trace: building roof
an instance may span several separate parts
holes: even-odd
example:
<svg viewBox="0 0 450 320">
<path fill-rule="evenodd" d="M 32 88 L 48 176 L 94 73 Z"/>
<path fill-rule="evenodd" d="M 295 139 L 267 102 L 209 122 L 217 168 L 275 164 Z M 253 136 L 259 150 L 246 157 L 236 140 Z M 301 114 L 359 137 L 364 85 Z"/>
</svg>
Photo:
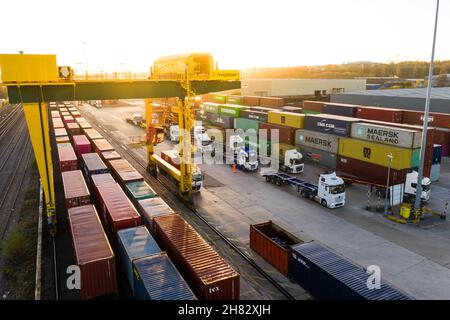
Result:
<svg viewBox="0 0 450 320">
<path fill-rule="evenodd" d="M 426 98 L 426 88 L 412 88 L 410 89 L 395 89 L 375 90 L 371 90 L 357 91 L 341 93 L 338 95 L 358 95 L 375 96 L 398 97 L 421 98 Z M 450 100 L 450 87 L 433 87 L 431 91 L 431 99 L 439 99 Z"/>
</svg>

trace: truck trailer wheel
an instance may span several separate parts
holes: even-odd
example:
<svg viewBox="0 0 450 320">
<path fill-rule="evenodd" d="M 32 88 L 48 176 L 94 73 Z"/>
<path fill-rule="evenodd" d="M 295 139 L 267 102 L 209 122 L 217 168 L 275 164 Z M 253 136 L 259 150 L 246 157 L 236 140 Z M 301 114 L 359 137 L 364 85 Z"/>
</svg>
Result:
<svg viewBox="0 0 450 320">
<path fill-rule="evenodd" d="M 321 200 L 321 204 L 323 207 L 327 207 L 327 201 L 323 199 Z"/>
</svg>

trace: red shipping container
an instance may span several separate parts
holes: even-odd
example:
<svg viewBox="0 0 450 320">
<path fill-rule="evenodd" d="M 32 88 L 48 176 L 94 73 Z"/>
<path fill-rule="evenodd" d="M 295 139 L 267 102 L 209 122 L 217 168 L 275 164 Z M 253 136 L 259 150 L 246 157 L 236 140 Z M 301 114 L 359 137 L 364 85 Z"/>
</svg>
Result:
<svg viewBox="0 0 450 320">
<path fill-rule="evenodd" d="M 387 122 L 402 123 L 403 117 L 403 110 L 399 109 L 384 108 L 380 107 L 363 106 L 359 106 L 357 109 L 356 118 L 384 121 Z"/>
<path fill-rule="evenodd" d="M 63 116 L 63 121 L 65 124 L 75 122 L 73 117 L 71 116 Z"/>
<path fill-rule="evenodd" d="M 450 114 L 431 112 L 429 114 L 429 125 L 434 127 L 443 128 L 450 128 Z M 423 116 L 424 112 L 420 111 L 404 110 L 403 123 L 417 125 L 423 125 Z"/>
<path fill-rule="evenodd" d="M 184 220 L 180 215 L 170 215 L 154 217 L 155 235 L 159 245 L 168 255 L 198 298 L 205 300 L 235 300 L 239 299 L 240 293 L 240 275 L 197 233 L 193 227 Z"/>
<path fill-rule="evenodd" d="M 109 237 L 114 240 L 116 239 L 116 232 L 119 230 L 138 226 L 142 224 L 140 215 L 139 214 L 120 186 L 115 182 L 113 183 L 104 183 L 97 186 L 96 187 L 99 197 L 99 203 L 100 213 Z"/>
<path fill-rule="evenodd" d="M 80 267 L 81 277 L 80 291 L 82 299 L 89 299 L 111 294 L 118 293 L 115 264 L 115 257 L 101 224 L 94 206 L 92 205 L 87 205 L 74 208 L 68 210 L 69 223 L 72 236 L 72 242 L 75 255 L 75 263 Z"/>
<path fill-rule="evenodd" d="M 260 106 L 279 108 L 281 108 L 285 105 L 284 100 L 283 98 L 271 97 L 260 97 Z"/>
<path fill-rule="evenodd" d="M 77 170 L 78 169 L 77 164 L 77 158 L 73 148 L 71 144 L 69 143 L 59 143 L 61 144 L 57 144 L 59 160 L 60 170 L 61 172 Z"/>
<path fill-rule="evenodd" d="M 92 144 L 95 152 L 96 152 L 100 155 L 101 152 L 108 151 L 113 151 L 115 150 L 112 146 L 107 140 L 102 138 L 103 139 L 96 139 L 92 140 Z"/>
<path fill-rule="evenodd" d="M 290 144 L 291 145 L 295 145 L 295 133 L 297 129 L 285 126 L 273 124 L 265 123 L 261 122 L 259 127 L 260 131 L 262 129 L 266 129 L 267 131 L 267 141 L 271 141 L 272 133 L 271 129 L 272 130 L 278 130 L 279 140 L 280 143 Z"/>
<path fill-rule="evenodd" d="M 437 144 L 443 145 L 450 144 L 450 129 L 448 129 L 436 128 L 436 130 L 434 136 L 434 143 Z"/>
<path fill-rule="evenodd" d="M 180 170 L 180 161 L 181 161 L 176 151 L 174 150 L 168 150 L 166 151 L 161 151 L 161 158 L 179 170 Z"/>
<path fill-rule="evenodd" d="M 243 104 L 247 106 L 259 106 L 260 104 L 260 97 L 258 96 L 244 96 L 243 99 Z"/>
<path fill-rule="evenodd" d="M 99 195 L 98 191 L 96 187 L 105 184 L 115 184 L 116 182 L 115 180 L 110 173 L 103 173 L 101 174 L 95 174 L 91 176 L 91 178 L 93 190 L 94 202 L 98 204 L 97 199 L 99 199 Z"/>
<path fill-rule="evenodd" d="M 67 123 L 66 126 L 67 131 L 70 137 L 71 136 L 78 135 L 82 134 L 80 126 L 76 123 L 72 122 L 73 123 Z"/>
<path fill-rule="evenodd" d="M 143 181 L 143 176 L 138 172 L 136 170 L 126 159 L 116 159 L 118 160 L 113 160 L 109 161 L 109 165 L 113 174 L 120 183 L 124 186 L 126 183 L 136 181 Z"/>
<path fill-rule="evenodd" d="M 90 193 L 86 184 L 81 170 L 70 171 L 62 172 L 62 176 L 63 186 L 65 197 L 65 202 L 67 209 L 71 208 L 86 205 L 91 203 Z"/>
<path fill-rule="evenodd" d="M 92 148 L 91 144 L 85 135 L 74 135 L 72 138 L 75 150 L 77 157 L 81 159 L 81 155 L 85 153 L 89 153 L 92 152 Z"/>
<path fill-rule="evenodd" d="M 303 101 L 303 105 L 302 106 L 304 111 L 312 111 L 322 113 L 323 109 L 323 104 L 326 102 L 322 101 Z"/>
</svg>

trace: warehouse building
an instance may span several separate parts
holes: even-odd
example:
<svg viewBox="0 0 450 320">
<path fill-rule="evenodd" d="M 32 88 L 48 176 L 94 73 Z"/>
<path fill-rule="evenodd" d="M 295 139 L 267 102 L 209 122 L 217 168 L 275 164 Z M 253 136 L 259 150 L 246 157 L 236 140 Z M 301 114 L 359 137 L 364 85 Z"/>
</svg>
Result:
<svg viewBox="0 0 450 320">
<path fill-rule="evenodd" d="M 423 111 L 425 106 L 426 88 L 416 88 L 412 89 L 373 90 L 364 90 L 352 92 L 346 92 L 338 94 L 331 94 L 331 102 L 376 106 L 380 106 L 384 107 Z M 450 87 L 443 87 L 441 88 L 432 88 L 431 97 L 430 112 L 450 113 Z"/>
<path fill-rule="evenodd" d="M 249 79 L 247 80 L 242 80 L 242 95 L 255 96 L 297 97 L 300 96 L 325 96 L 334 93 L 344 92 L 365 90 L 366 86 L 366 79 Z"/>
</svg>

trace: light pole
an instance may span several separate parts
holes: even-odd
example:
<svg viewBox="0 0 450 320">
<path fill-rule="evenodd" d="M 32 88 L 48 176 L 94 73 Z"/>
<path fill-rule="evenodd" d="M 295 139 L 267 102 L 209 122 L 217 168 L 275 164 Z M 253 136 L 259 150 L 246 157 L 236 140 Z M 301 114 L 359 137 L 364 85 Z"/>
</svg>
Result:
<svg viewBox="0 0 450 320">
<path fill-rule="evenodd" d="M 388 206 L 388 199 L 389 189 L 390 177 L 390 173 L 393 157 L 392 153 L 390 153 L 387 155 L 388 159 L 388 168 L 387 179 L 385 197 L 384 216 L 387 216 Z"/>
<path fill-rule="evenodd" d="M 425 160 L 425 152 L 427 136 L 428 121 L 430 105 L 430 99 L 432 79 L 434 66 L 434 58 L 436 38 L 438 20 L 439 4 L 439 0 L 437 0 L 436 6 L 436 10 L 434 30 L 432 46 L 432 51 L 428 77 L 428 84 L 427 88 L 425 106 L 425 110 L 423 120 L 423 131 L 421 144 L 420 159 L 420 163 L 418 173 L 418 177 L 416 190 L 416 194 L 414 206 L 416 212 L 420 207 L 421 202 L 422 186 L 423 172 Z"/>
</svg>

